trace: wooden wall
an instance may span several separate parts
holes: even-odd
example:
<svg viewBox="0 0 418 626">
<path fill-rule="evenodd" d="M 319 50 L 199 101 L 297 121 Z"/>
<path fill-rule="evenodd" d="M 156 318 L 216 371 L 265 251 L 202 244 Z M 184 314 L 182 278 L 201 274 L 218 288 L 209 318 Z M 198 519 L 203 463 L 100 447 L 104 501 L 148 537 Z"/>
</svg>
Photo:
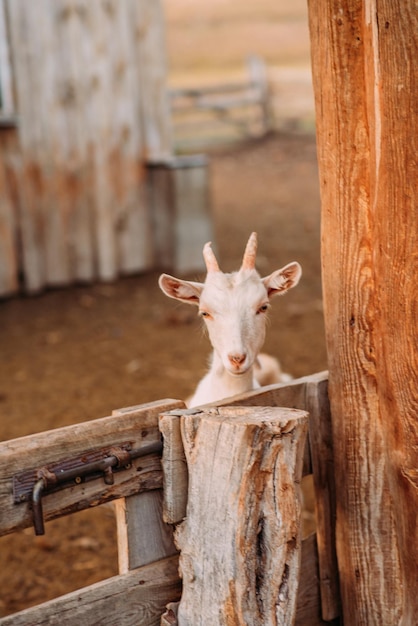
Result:
<svg viewBox="0 0 418 626">
<path fill-rule="evenodd" d="M 332 413 L 337 497 L 337 549 L 345 626 L 394 624 L 409 626 L 416 623 L 418 612 L 418 419 L 417 337 L 418 213 L 417 183 L 418 125 L 418 22 L 414 0 L 401 3 L 390 0 L 312 0 L 309 4 L 313 73 L 316 104 L 318 152 L 322 206 L 322 252 L 326 331 L 329 360 L 329 387 Z"/>
<path fill-rule="evenodd" d="M 154 263 L 150 210 L 147 192 L 147 161 L 163 161 L 171 157 L 170 121 L 165 90 L 166 63 L 162 5 L 158 0 L 13 0 L 6 3 L 17 101 L 18 121 L 13 155 L 4 130 L 0 129 L 2 154 L 0 162 L 0 265 L 0 296 L 17 290 L 17 271 L 23 275 L 26 291 L 35 292 L 46 286 L 97 279 L 110 280 L 121 274 L 147 269 Z M 10 229 L 11 220 L 19 220 L 19 229 Z"/>
</svg>

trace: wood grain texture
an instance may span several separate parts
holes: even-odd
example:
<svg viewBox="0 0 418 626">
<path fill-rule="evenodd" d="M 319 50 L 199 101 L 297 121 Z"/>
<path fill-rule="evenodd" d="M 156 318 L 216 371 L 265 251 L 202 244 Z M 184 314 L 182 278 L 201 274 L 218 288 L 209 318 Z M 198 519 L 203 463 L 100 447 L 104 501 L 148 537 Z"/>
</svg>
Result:
<svg viewBox="0 0 418 626">
<path fill-rule="evenodd" d="M 127 497 L 121 498 L 114 503 L 116 515 L 119 573 L 123 574 L 130 570 L 153 562 L 177 553 L 173 537 L 173 527 L 169 524 L 169 520 L 163 519 L 163 489 L 148 491 L 138 489 L 135 493 Z M 127 407 L 113 411 L 114 416 L 126 416 L 132 413 L 137 414 L 140 407 Z"/>
<path fill-rule="evenodd" d="M 159 427 L 162 434 L 164 443 L 162 459 L 164 493 L 163 498 L 163 519 L 168 523 L 174 524 L 182 521 L 186 514 L 188 487 L 188 474 L 187 463 L 181 436 L 181 415 L 184 411 L 168 413 L 160 416 Z"/>
<path fill-rule="evenodd" d="M 161 440 L 158 428 L 158 417 L 161 412 L 185 406 L 181 401 L 164 400 L 143 405 L 136 410 L 123 414 L 61 428 L 0 443 L 0 535 L 33 525 L 29 503 L 14 504 L 13 493 L 13 476 L 27 470 L 37 469 L 46 465 L 77 456 L 87 451 L 120 444 L 129 441 L 134 448 L 146 443 Z M 151 455 L 147 458 L 134 460 L 130 470 L 115 474 L 114 485 L 106 485 L 102 478 L 97 479 L 47 495 L 43 500 L 44 518 L 48 520 L 122 496 L 128 496 L 141 491 L 162 488 L 162 477 L 161 464 L 158 455 Z"/>
<path fill-rule="evenodd" d="M 176 541 L 181 551 L 180 569 L 183 580 L 183 593 L 178 612 L 178 622 L 183 626 L 246 624 L 269 626 L 294 623 L 296 612 L 296 599 L 299 576 L 301 536 L 300 519 L 300 485 L 304 442 L 307 430 L 307 414 L 298 410 L 260 407 L 227 407 L 209 410 L 199 415 L 183 415 L 182 420 L 182 434 L 189 470 L 189 491 L 186 520 L 176 530 Z"/>
<path fill-rule="evenodd" d="M 108 281 L 120 275 L 150 268 L 153 262 L 153 246 L 145 164 L 148 158 L 168 158 L 171 153 L 170 119 L 165 91 L 166 62 L 163 42 L 164 32 L 161 3 L 157 1 L 109 0 L 40 0 L 36 5 L 17 0 L 8 4 L 10 19 L 10 37 L 15 74 L 19 121 L 18 132 L 23 162 L 15 169 L 19 180 L 19 206 L 23 252 L 23 269 L 27 291 L 36 292 L 48 285 L 61 285 L 98 278 Z"/>
<path fill-rule="evenodd" d="M 309 376 L 294 380 L 286 384 L 274 385 L 255 390 L 227 399 L 220 403 L 211 403 L 206 407 L 223 406 L 262 406 L 295 408 L 309 411 L 309 441 L 304 453 L 303 476 L 314 472 L 319 572 L 319 591 L 311 578 L 311 593 L 320 593 L 323 619 L 332 620 L 341 614 L 337 562 L 335 544 L 335 491 L 331 421 L 328 397 L 328 372 L 321 372 Z M 180 416 L 200 409 L 192 409 L 184 411 L 175 411 L 169 415 L 161 416 L 160 427 L 163 433 L 165 442 L 162 462 L 165 482 L 164 501 L 166 520 L 175 523 L 181 522 L 186 515 L 186 503 L 187 469 L 180 434 Z M 302 579 L 309 578 L 303 566 Z"/>
<path fill-rule="evenodd" d="M 16 134 L 14 129 L 0 128 L 0 250 L 0 296 L 15 294 L 18 290 L 18 251 L 16 239 L 16 219 L 14 207 L 14 199 L 16 195 L 16 182 L 13 174 L 14 164 L 17 157 Z M 0 3 L 0 15 L 1 17 L 2 7 Z"/>
<path fill-rule="evenodd" d="M 90 626 L 104 624 L 123 626 L 159 626 L 161 616 L 167 603 L 178 600 L 181 592 L 181 585 L 178 575 L 178 557 L 170 558 L 133 570 L 122 576 L 117 576 L 73 592 L 56 599 L 1 619 L 0 626 L 44 626 L 55 624 L 62 626 Z"/>
<path fill-rule="evenodd" d="M 163 504 L 162 488 L 150 491 L 144 491 L 125 498 L 118 499 L 115 503 L 117 528 L 119 573 L 123 574 L 130 570 L 178 553 L 173 538 L 173 527 L 163 521 L 162 514 Z"/>
<path fill-rule="evenodd" d="M 367 1 L 321 0 L 309 3 L 313 73 L 317 118 L 317 136 L 322 208 L 322 256 L 324 296 L 337 493 L 337 548 L 345 624 L 413 624 L 418 613 L 418 531 L 416 521 L 418 490 L 416 471 L 418 465 L 417 398 L 417 280 L 418 222 L 417 193 L 418 80 L 415 61 L 418 50 L 418 28 L 415 2 Z"/>
<path fill-rule="evenodd" d="M 318 554 L 317 539 L 316 534 L 312 533 L 302 541 L 301 573 L 299 582 L 297 602 L 295 626 L 330 626 L 330 619 L 324 620 L 322 618 L 321 598 L 319 592 L 320 587 Z"/>
<path fill-rule="evenodd" d="M 309 411 L 309 435 L 304 456 L 303 476 L 313 472 L 314 478 L 317 536 L 319 559 L 319 579 L 322 609 L 322 615 L 325 620 L 331 620 L 340 615 L 340 598 L 335 539 L 335 488 L 331 420 L 328 396 L 328 372 L 324 371 L 291 381 L 287 384 L 273 385 L 249 392 L 225 401 L 228 405 L 289 407 Z"/>
<path fill-rule="evenodd" d="M 334 458 L 331 417 L 328 395 L 328 377 L 320 374 L 315 376 L 308 377 L 305 393 L 305 408 L 309 413 L 309 443 L 312 463 L 315 498 L 315 508 L 317 529 L 316 534 L 319 571 L 319 581 L 322 609 L 321 614 L 324 620 L 330 621 L 341 615 L 339 580 L 335 543 L 336 503 L 334 468 Z"/>
</svg>

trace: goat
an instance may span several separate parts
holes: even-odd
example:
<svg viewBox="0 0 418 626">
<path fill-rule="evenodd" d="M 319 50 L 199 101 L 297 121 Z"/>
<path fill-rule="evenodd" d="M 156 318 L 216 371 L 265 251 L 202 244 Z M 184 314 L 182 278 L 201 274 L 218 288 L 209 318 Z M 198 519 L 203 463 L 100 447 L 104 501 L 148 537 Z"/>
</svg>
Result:
<svg viewBox="0 0 418 626">
<path fill-rule="evenodd" d="M 260 387 L 260 383 L 267 381 L 266 376 L 273 374 L 273 378 L 267 382 L 283 382 L 291 377 L 282 373 L 278 362 L 270 356 L 259 354 L 265 339 L 265 331 L 270 299 L 274 296 L 283 294 L 298 283 L 302 272 L 299 262 L 292 262 L 262 279 L 255 268 L 257 245 L 257 233 L 252 233 L 247 243 L 240 270 L 232 273 L 223 273 L 220 269 L 210 242 L 204 245 L 203 254 L 208 274 L 204 283 L 182 280 L 163 273 L 159 279 L 159 286 L 167 296 L 199 307 L 199 313 L 206 325 L 213 350 L 210 368 L 198 385 L 188 404 L 191 407 L 215 401 Z"/>
</svg>

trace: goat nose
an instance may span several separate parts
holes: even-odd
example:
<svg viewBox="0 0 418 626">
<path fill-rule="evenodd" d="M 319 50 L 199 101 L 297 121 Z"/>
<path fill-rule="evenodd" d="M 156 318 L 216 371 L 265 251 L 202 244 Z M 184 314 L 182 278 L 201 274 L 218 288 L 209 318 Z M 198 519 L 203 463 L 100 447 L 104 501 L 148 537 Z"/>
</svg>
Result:
<svg viewBox="0 0 418 626">
<path fill-rule="evenodd" d="M 229 354 L 228 356 L 229 360 L 234 367 L 238 367 L 244 363 L 246 359 L 246 354 Z"/>
</svg>

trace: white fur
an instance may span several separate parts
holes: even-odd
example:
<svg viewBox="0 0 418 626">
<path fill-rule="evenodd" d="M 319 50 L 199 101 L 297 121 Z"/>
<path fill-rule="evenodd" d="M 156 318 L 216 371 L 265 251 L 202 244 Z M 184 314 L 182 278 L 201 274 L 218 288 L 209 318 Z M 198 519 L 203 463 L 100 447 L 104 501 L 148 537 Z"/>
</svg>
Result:
<svg viewBox="0 0 418 626">
<path fill-rule="evenodd" d="M 165 274 L 160 276 L 159 285 L 167 296 L 189 303 L 197 305 L 204 321 L 214 350 L 209 371 L 199 383 L 195 392 L 189 402 L 190 407 L 201 405 L 254 389 L 260 386 L 260 381 L 264 384 L 289 380 L 289 376 L 282 373 L 277 360 L 260 353 L 265 337 L 267 314 L 270 300 L 273 296 L 282 294 L 297 284 L 301 275 L 300 265 L 295 262 L 289 264 L 262 279 L 254 268 L 249 268 L 243 263 L 242 269 L 227 275 L 218 269 L 208 271 L 205 283 L 200 283 L 181 280 Z"/>
</svg>

